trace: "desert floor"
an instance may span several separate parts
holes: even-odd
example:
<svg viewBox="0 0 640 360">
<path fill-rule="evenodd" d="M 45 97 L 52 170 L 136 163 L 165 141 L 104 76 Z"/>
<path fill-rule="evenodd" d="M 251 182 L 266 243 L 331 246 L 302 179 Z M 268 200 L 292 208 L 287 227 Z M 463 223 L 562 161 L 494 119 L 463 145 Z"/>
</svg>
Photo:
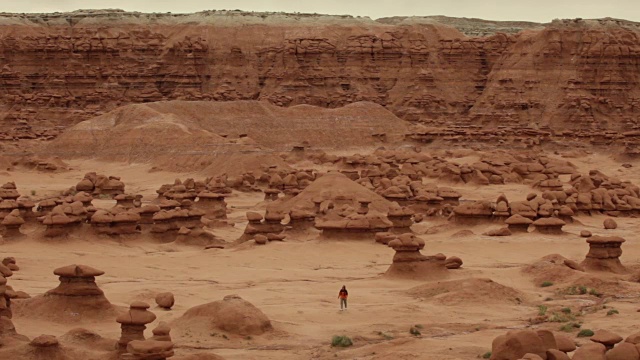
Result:
<svg viewBox="0 0 640 360">
<path fill-rule="evenodd" d="M 498 225 L 463 227 L 448 223 L 445 219 L 429 219 L 415 227 L 426 244 L 423 254 L 440 254 L 460 256 L 465 261 L 462 269 L 449 271 L 449 277 L 438 281 L 487 278 L 523 293 L 519 304 L 475 285 L 467 289 L 462 281 L 459 289 L 426 298 L 413 297 L 406 291 L 425 282 L 384 279 L 383 274 L 390 264 L 394 253 L 392 249 L 373 242 L 319 240 L 314 233 L 289 235 L 284 242 L 258 246 L 249 243 L 230 249 L 212 249 L 156 243 L 152 239 L 72 238 L 59 241 L 41 240 L 32 236 L 0 245 L 0 256 L 15 256 L 21 269 L 10 280 L 10 285 L 33 296 L 41 294 L 59 284 L 52 269 L 69 264 L 85 264 L 107 272 L 96 280 L 112 303 L 124 307 L 136 299 L 154 304 L 155 293 L 169 291 L 176 295 L 176 305 L 170 312 L 151 307 L 161 321 L 171 322 L 193 306 L 221 299 L 226 295 L 237 294 L 263 311 L 272 321 L 276 331 L 264 336 L 224 338 L 215 333 L 177 329 L 171 330 L 177 356 L 208 350 L 229 359 L 473 359 L 491 350 L 491 340 L 511 329 L 526 328 L 538 312 L 538 304 L 578 307 L 594 302 L 593 298 L 582 296 L 558 297 L 559 286 L 542 287 L 521 269 L 549 254 L 558 254 L 581 262 L 588 250 L 585 240 L 578 235 L 581 230 L 624 237 L 622 262 L 632 269 L 640 268 L 640 244 L 635 236 L 640 230 L 640 222 L 632 218 L 617 218 L 619 229 L 605 231 L 601 225 L 606 216 L 579 216 L 577 222 L 565 226 L 565 235 L 555 236 L 532 233 L 501 237 L 488 237 L 480 234 Z M 26 172 L 0 173 L 0 182 L 15 181 L 23 195 L 35 191 L 35 198 L 70 188 L 89 170 L 121 176 L 129 193 L 141 193 L 147 202 L 156 196 L 155 191 L 161 184 L 173 182 L 174 178 L 203 177 L 199 175 L 148 171 L 148 165 L 106 163 L 89 160 L 68 161 L 74 170 L 57 174 Z M 640 285 L 623 295 L 607 293 L 604 298 L 607 308 L 616 308 L 620 314 L 608 316 L 606 309 L 580 315 L 581 328 L 606 329 L 625 336 L 637 331 Z M 59 323 L 48 321 L 45 313 L 27 317 L 15 316 L 13 320 L 18 332 L 31 338 L 44 333 L 59 336 L 76 327 L 84 327 L 112 340 L 119 337 L 120 329 L 115 321 L 84 323 Z M 246 210 L 263 208 L 261 193 L 246 194 L 235 192 L 227 201 L 235 226 L 210 230 L 230 243 L 243 233 Z M 625 168 L 605 155 L 591 155 L 571 160 L 583 174 L 592 168 L 640 184 L 640 167 Z M 467 199 L 495 199 L 500 192 L 510 198 L 520 199 L 533 190 L 529 186 L 509 184 L 477 187 L 452 185 Z M 346 349 L 331 348 L 330 342 L 332 335 L 346 335 L 354 339 L 354 346 Z M 350 290 L 349 311 L 340 312 L 337 293 L 343 283 Z M 533 327 L 557 330 L 561 324 L 547 322 Z M 421 325 L 421 336 L 410 335 L 409 328 Z M 116 202 L 95 200 L 97 208 Z M 36 228 L 27 228 L 28 236 Z"/>
</svg>

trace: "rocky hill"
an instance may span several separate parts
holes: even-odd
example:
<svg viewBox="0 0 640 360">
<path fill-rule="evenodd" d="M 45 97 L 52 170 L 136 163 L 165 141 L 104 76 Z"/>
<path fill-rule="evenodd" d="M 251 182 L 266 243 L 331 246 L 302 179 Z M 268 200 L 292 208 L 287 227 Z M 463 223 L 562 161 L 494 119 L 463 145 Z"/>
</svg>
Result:
<svg viewBox="0 0 640 360">
<path fill-rule="evenodd" d="M 616 19 L 584 20 L 556 20 L 549 24 L 486 21 L 440 17 L 368 19 L 359 17 L 229 11 L 210 11 L 193 14 L 147 14 L 110 10 L 87 10 L 70 13 L 38 14 L 0 14 L 0 139 L 51 137 L 64 128 L 126 104 L 173 100 L 262 100 L 281 106 L 304 104 L 333 108 L 360 101 L 376 102 L 403 119 L 433 127 L 501 127 L 548 129 L 556 132 L 581 130 L 619 133 L 640 128 L 637 115 L 640 107 L 640 24 Z"/>
</svg>

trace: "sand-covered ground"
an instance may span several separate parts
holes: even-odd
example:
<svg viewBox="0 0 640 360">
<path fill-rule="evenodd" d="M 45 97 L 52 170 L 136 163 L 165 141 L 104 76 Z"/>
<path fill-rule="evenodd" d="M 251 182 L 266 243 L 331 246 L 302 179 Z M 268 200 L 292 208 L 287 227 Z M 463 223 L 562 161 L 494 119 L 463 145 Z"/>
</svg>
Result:
<svg viewBox="0 0 640 360">
<path fill-rule="evenodd" d="M 150 239 L 117 239 L 73 236 L 64 240 L 38 240 L 30 236 L 0 245 L 0 256 L 15 256 L 21 269 L 9 280 L 13 288 L 37 296 L 56 286 L 58 281 L 52 269 L 71 264 L 86 264 L 106 272 L 96 281 L 112 304 L 124 307 L 133 301 L 140 300 L 153 304 L 156 293 L 170 291 L 176 295 L 176 305 L 170 312 L 151 307 L 161 321 L 171 322 L 193 306 L 221 299 L 228 294 L 237 294 L 263 311 L 272 321 L 275 331 L 261 336 L 224 338 L 220 334 L 191 331 L 179 328 L 172 331 L 177 356 L 207 351 L 232 359 L 474 359 L 490 350 L 492 339 L 510 329 L 526 328 L 539 312 L 538 305 L 548 304 L 551 309 L 557 300 L 564 306 L 580 308 L 594 299 L 558 296 L 562 285 L 542 287 L 522 269 L 550 253 L 581 261 L 589 248 L 579 236 L 581 229 L 604 235 L 602 223 L 606 216 L 580 216 L 577 222 L 565 226 L 566 234 L 557 236 L 532 233 L 501 237 L 488 237 L 480 234 L 497 225 L 455 226 L 441 218 L 416 225 L 416 231 L 426 243 L 423 253 L 460 256 L 464 261 L 463 267 L 440 281 L 461 281 L 437 286 L 428 296 L 411 295 L 408 290 L 426 282 L 384 279 L 382 275 L 390 265 L 394 253 L 391 248 L 372 242 L 318 240 L 313 233 L 287 237 L 285 242 L 259 246 L 249 243 L 230 249 L 213 249 L 157 243 Z M 153 199 L 157 187 L 174 179 L 199 175 L 149 171 L 149 166 L 76 160 L 69 161 L 72 171 L 56 174 L 13 172 L 0 174 L 0 182 L 15 181 L 24 193 L 34 191 L 36 198 L 68 188 L 89 171 L 118 174 L 126 182 L 127 192 L 143 194 L 146 201 Z M 621 295 L 608 291 L 604 298 L 606 308 L 581 315 L 578 319 L 583 328 L 606 329 L 625 335 L 635 332 L 640 284 L 628 283 L 630 290 Z M 115 321 L 83 323 L 60 323 L 49 321 L 48 313 L 14 316 L 13 321 L 19 333 L 32 338 L 44 333 L 59 336 L 76 327 L 87 328 L 107 338 L 118 339 L 121 330 Z M 215 235 L 230 242 L 241 236 L 246 222 L 244 214 L 262 201 L 262 193 L 235 193 L 227 201 L 235 227 L 212 229 Z M 623 246 L 622 262 L 630 268 L 640 268 L 640 245 L 636 240 L 640 225 L 635 218 L 618 218 L 619 229 L 608 232 L 628 239 Z M 604 155 L 590 155 L 572 160 L 582 173 L 596 167 L 602 171 L 635 182 L 640 180 L 638 167 L 626 169 Z M 481 187 L 457 186 L 464 198 L 493 199 L 501 192 L 513 197 L 523 197 L 532 189 L 525 185 L 494 185 Z M 354 339 L 354 346 L 347 349 L 332 348 L 329 343 L 333 335 L 346 335 Z M 343 283 L 350 290 L 349 311 L 339 311 L 337 292 Z M 542 323 L 533 327 L 558 330 L 560 323 Z M 474 279 L 488 279 L 509 289 L 497 288 L 485 281 L 468 281 Z M 411 326 L 418 326 L 422 335 L 415 336 L 408 333 Z M 607 307 L 619 310 L 619 315 L 606 316 Z M 111 200 L 95 200 L 97 206 L 108 206 Z M 31 235 L 36 229 L 28 227 L 22 231 Z"/>
</svg>

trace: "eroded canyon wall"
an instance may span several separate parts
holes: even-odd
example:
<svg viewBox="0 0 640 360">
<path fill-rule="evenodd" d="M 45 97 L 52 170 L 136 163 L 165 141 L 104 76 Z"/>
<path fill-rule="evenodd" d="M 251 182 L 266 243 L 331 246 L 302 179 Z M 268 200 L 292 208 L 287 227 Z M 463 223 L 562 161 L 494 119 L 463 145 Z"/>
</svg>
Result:
<svg viewBox="0 0 640 360">
<path fill-rule="evenodd" d="M 54 136 L 57 130 L 125 104 L 166 100 L 224 100 L 257 99 L 283 106 L 309 104 L 332 108 L 363 100 L 379 103 L 403 119 L 437 127 L 473 125 L 527 127 L 557 131 L 591 130 L 620 132 L 639 128 L 640 24 L 617 20 L 560 20 L 544 25 L 529 23 L 499 27 L 515 30 L 505 33 L 482 30 L 483 37 L 469 37 L 441 19 L 399 19 L 374 21 L 367 18 L 227 12 L 208 12 L 186 15 L 126 13 L 118 11 L 86 11 L 77 13 L 37 15 L 0 14 L 0 114 L 4 138 Z M 463 32 L 474 34 L 467 20 Z"/>
</svg>

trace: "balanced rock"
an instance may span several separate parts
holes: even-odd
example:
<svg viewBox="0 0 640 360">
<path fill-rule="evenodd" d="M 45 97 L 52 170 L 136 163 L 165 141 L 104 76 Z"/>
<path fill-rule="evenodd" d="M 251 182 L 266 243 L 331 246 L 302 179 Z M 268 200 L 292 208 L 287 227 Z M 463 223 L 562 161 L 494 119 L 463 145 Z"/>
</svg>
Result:
<svg viewBox="0 0 640 360">
<path fill-rule="evenodd" d="M 119 349 L 125 349 L 130 342 L 136 340 L 144 340 L 144 330 L 146 329 L 146 325 L 152 322 L 156 319 L 156 315 L 147 310 L 150 306 L 146 303 L 140 301 L 136 301 L 130 304 L 130 309 L 126 312 L 116 318 L 116 322 L 121 323 L 121 336 L 117 343 Z"/>
<path fill-rule="evenodd" d="M 589 246 L 589 251 L 585 259 L 581 264 L 585 269 L 595 271 L 602 271 L 611 272 L 619 274 L 623 274 L 627 272 L 627 270 L 622 264 L 619 259 L 622 254 L 621 244 L 625 242 L 623 238 L 615 236 L 610 236 L 606 237 L 602 236 L 593 236 L 586 239 Z"/>
</svg>

